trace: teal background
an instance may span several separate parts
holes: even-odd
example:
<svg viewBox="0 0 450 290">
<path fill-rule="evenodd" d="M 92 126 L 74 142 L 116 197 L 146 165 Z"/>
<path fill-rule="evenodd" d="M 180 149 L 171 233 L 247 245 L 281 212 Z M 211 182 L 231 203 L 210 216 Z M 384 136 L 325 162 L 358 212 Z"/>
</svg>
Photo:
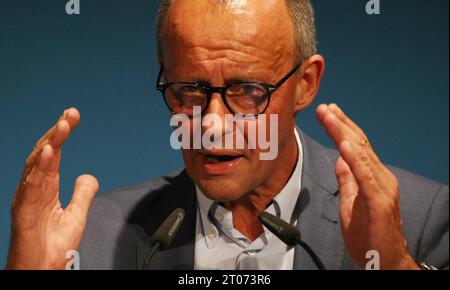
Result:
<svg viewBox="0 0 450 290">
<path fill-rule="evenodd" d="M 81 15 L 66 16 L 64 0 L 0 0 L 0 263 L 5 263 L 9 238 L 11 200 L 25 160 L 35 142 L 55 121 L 65 108 L 75 106 L 81 111 L 82 119 L 79 127 L 65 146 L 61 171 L 61 198 L 64 204 L 70 199 L 74 179 L 83 172 L 98 176 L 102 192 L 162 175 L 183 166 L 180 154 L 172 150 L 169 144 L 168 114 L 160 96 L 153 88 L 158 70 L 155 61 L 154 21 L 158 0 L 135 0 L 131 1 L 81 0 Z M 298 124 L 308 134 L 327 146 L 332 144 L 314 118 L 314 108 L 321 102 L 337 102 L 367 132 L 377 152 L 384 162 L 395 165 L 448 184 L 449 121 L 448 116 L 449 43 L 448 0 L 417 1 L 395 0 L 381 0 L 382 15 L 370 16 L 365 13 L 365 0 L 332 1 L 328 0 L 315 0 L 321 54 L 327 59 L 327 71 L 314 106 L 299 115 Z"/>
</svg>

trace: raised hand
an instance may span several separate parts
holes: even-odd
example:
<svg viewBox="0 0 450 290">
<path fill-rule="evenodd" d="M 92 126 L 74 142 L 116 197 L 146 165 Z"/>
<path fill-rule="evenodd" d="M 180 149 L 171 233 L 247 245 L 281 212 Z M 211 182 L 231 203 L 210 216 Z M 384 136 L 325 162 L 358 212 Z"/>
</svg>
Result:
<svg viewBox="0 0 450 290">
<path fill-rule="evenodd" d="M 12 208 L 12 219 L 11 240 L 7 265 L 7 269 L 65 269 L 66 260 L 66 253 L 70 250 L 77 250 L 85 227 L 88 212 L 91 202 L 99 186 L 95 177 L 88 175 L 82 175 L 76 180 L 71 203 L 63 210 L 59 198 L 59 169 L 61 157 L 61 147 L 78 124 L 80 119 L 80 113 L 74 108 L 66 110 L 54 127 L 49 130 L 38 142 L 27 160 L 21 180 L 17 187 L 14 197 Z"/>
<path fill-rule="evenodd" d="M 409 252 L 403 232 L 399 206 L 399 186 L 396 176 L 385 166 L 381 162 L 373 150 L 365 133 L 351 120 L 345 114 L 336 104 L 318 106 L 316 114 L 318 119 L 339 150 L 340 156 L 336 165 L 336 175 L 340 190 L 340 214 L 343 237 L 347 250 L 354 261 L 362 267 L 367 263 L 366 253 L 371 250 L 376 250 L 380 255 L 380 269 L 417 269 L 418 267 Z"/>
</svg>

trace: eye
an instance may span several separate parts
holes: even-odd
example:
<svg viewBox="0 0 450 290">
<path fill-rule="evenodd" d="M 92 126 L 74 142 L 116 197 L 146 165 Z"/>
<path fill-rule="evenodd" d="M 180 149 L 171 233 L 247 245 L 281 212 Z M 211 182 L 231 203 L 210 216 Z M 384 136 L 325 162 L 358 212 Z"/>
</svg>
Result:
<svg viewBox="0 0 450 290">
<path fill-rule="evenodd" d="M 178 92 L 181 93 L 194 93 L 200 90 L 199 89 L 199 88 L 195 86 L 191 85 L 187 85 L 179 87 Z"/>
<path fill-rule="evenodd" d="M 257 93 L 257 88 L 253 87 L 255 86 L 249 85 L 244 85 L 242 90 L 244 94 L 248 94 L 252 95 L 256 93 Z"/>
<path fill-rule="evenodd" d="M 174 84 L 176 85 L 172 85 L 170 89 L 171 89 L 172 95 L 179 99 L 184 99 L 184 100 L 188 99 L 199 98 L 203 98 L 205 94 L 201 88 L 195 85 L 181 84 Z"/>
<path fill-rule="evenodd" d="M 265 96 L 267 92 L 266 91 L 263 87 L 257 84 L 238 84 L 240 85 L 235 85 L 230 88 L 228 92 L 230 96 L 238 97 L 239 96 L 261 97 Z"/>
</svg>

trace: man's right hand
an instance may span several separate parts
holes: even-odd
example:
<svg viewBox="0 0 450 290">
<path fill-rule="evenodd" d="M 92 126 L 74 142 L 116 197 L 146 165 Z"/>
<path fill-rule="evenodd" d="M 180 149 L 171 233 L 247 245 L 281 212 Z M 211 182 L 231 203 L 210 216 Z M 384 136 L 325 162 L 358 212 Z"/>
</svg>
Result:
<svg viewBox="0 0 450 290">
<path fill-rule="evenodd" d="M 64 269 L 67 261 L 66 253 L 71 250 L 77 250 L 85 228 L 89 207 L 99 187 L 98 183 L 95 177 L 88 175 L 82 175 L 76 180 L 71 203 L 63 210 L 59 198 L 59 168 L 61 157 L 61 147 L 78 124 L 80 119 L 80 113 L 74 108 L 66 110 L 54 127 L 49 130 L 38 142 L 27 160 L 21 180 L 17 187 L 14 197 L 12 208 L 11 242 L 8 256 L 7 269 Z"/>
</svg>

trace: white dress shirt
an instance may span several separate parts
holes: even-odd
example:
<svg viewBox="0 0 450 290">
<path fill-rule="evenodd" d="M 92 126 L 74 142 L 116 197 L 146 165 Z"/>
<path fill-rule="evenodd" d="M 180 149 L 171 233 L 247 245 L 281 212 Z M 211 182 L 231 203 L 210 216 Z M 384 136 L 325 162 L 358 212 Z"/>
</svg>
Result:
<svg viewBox="0 0 450 290">
<path fill-rule="evenodd" d="M 218 203 L 209 199 L 196 186 L 196 193 L 198 201 L 194 263 L 194 269 L 199 270 L 289 270 L 293 269 L 294 253 L 294 247 L 289 247 L 264 227 L 264 232 L 255 240 L 251 241 L 234 228 L 232 212 L 223 207 Z M 287 183 L 275 197 L 272 203 L 266 210 L 288 222 L 292 220 L 295 206 L 299 196 L 301 188 L 303 157 L 302 145 L 297 131 L 294 128 L 298 149 L 298 158 L 295 169 Z"/>
</svg>

